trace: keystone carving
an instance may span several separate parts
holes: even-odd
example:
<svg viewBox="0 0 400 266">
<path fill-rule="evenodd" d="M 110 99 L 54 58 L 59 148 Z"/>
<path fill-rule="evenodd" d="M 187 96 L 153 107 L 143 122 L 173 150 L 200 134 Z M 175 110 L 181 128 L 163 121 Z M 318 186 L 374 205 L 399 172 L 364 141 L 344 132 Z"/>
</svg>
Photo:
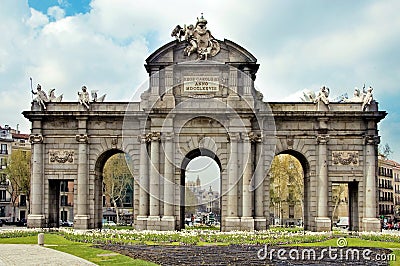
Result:
<svg viewBox="0 0 400 266">
<path fill-rule="evenodd" d="M 87 134 L 77 134 L 76 137 L 76 141 L 78 141 L 80 143 L 86 143 L 88 142 L 88 138 Z"/>
<path fill-rule="evenodd" d="M 365 143 L 368 145 L 378 145 L 380 142 L 380 138 L 379 136 L 369 135 L 367 136 L 365 136 Z"/>
</svg>

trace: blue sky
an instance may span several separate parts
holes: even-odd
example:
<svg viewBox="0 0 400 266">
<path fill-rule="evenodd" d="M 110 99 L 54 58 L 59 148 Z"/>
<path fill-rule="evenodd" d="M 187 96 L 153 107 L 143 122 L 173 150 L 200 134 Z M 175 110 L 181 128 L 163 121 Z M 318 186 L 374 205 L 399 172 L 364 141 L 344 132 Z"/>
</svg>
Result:
<svg viewBox="0 0 400 266">
<path fill-rule="evenodd" d="M 168 1 L 108 0 L 2 0 L 0 6 L 2 41 L 0 45 L 0 98 L 4 100 L 0 110 L 0 124 L 15 127 L 18 123 L 21 130 L 29 132 L 30 124 L 22 117 L 21 112 L 30 108 L 30 76 L 47 91 L 51 88 L 56 88 L 56 94 L 64 94 L 64 101 L 76 101 L 76 93 L 82 85 L 99 90 L 99 94 L 106 93 L 108 101 L 128 101 L 135 90 L 147 77 L 144 67 L 145 60 L 155 49 L 172 40 L 170 33 L 176 24 L 193 24 L 202 11 L 208 22 L 208 27 L 217 39 L 229 39 L 248 49 L 260 62 L 256 85 L 267 101 L 297 100 L 299 92 L 305 89 L 317 91 L 320 86 L 325 85 L 331 89 L 332 98 L 343 93 L 351 95 L 355 87 L 360 87 L 364 84 L 374 87 L 374 98 L 380 103 L 380 109 L 388 112 L 387 118 L 379 124 L 383 143 L 388 143 L 394 151 L 392 158 L 400 162 L 400 143 L 397 136 L 400 129 L 400 118 L 398 101 L 400 97 L 400 54 L 397 49 L 400 45 L 400 2 L 396 0 L 379 1 L 357 0 L 318 1 L 314 0 L 291 1 L 287 0 L 216 1 L 210 0 L 188 2 L 177 0 Z"/>
</svg>

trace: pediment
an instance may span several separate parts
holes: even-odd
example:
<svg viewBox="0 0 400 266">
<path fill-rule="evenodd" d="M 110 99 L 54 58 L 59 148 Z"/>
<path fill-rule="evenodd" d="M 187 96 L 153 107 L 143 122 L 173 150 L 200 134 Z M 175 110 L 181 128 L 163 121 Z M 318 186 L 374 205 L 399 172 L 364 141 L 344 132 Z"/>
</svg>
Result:
<svg viewBox="0 0 400 266">
<path fill-rule="evenodd" d="M 171 65 L 198 60 L 198 56 L 194 53 L 189 55 L 185 55 L 184 51 L 187 46 L 187 42 L 175 40 L 168 43 L 164 45 L 151 54 L 146 60 L 146 68 L 149 73 L 152 67 L 160 67 L 162 68 Z M 225 64 L 238 65 L 244 65 L 249 64 L 254 66 L 257 62 L 257 59 L 248 51 L 236 43 L 226 39 L 222 40 L 224 41 L 217 40 L 220 46 L 220 50 L 217 54 L 213 56 L 208 58 L 208 60 L 217 62 Z"/>
</svg>

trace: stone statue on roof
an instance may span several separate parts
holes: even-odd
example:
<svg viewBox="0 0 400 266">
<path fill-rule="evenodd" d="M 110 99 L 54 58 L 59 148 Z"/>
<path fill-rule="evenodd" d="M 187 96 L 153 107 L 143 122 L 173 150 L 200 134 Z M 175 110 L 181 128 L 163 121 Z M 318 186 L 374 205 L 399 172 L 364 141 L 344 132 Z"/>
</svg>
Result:
<svg viewBox="0 0 400 266">
<path fill-rule="evenodd" d="M 78 93 L 79 98 L 78 99 L 80 104 L 84 106 L 88 109 L 89 109 L 89 106 L 90 102 L 89 104 L 90 99 L 89 98 L 89 94 L 87 90 L 86 86 L 82 86 L 82 92 L 78 92 Z"/>
<path fill-rule="evenodd" d="M 61 102 L 63 98 L 63 94 L 61 94 L 61 95 L 57 97 L 55 94 L 55 88 L 53 88 L 49 90 L 49 101 L 52 102 Z"/>
<path fill-rule="evenodd" d="M 184 37 L 184 41 L 188 43 L 184 51 L 184 55 L 189 56 L 193 53 L 198 53 L 198 60 L 206 60 L 210 57 L 214 56 L 219 53 L 220 49 L 219 43 L 212 35 L 210 31 L 206 28 L 207 21 L 202 14 L 200 18 L 197 19 L 195 26 L 191 24 L 182 28 L 181 26 L 177 25 L 173 31 L 172 30 L 171 36 L 175 36 L 178 41 L 181 41 L 181 38 Z"/>
<path fill-rule="evenodd" d="M 34 101 L 38 102 L 39 105 L 43 107 L 44 110 L 46 110 L 46 103 L 50 101 L 49 100 L 46 93 L 42 89 L 40 84 L 37 84 L 37 89 L 36 93 L 32 88 L 31 91 L 33 95 L 37 95 Z"/>
</svg>

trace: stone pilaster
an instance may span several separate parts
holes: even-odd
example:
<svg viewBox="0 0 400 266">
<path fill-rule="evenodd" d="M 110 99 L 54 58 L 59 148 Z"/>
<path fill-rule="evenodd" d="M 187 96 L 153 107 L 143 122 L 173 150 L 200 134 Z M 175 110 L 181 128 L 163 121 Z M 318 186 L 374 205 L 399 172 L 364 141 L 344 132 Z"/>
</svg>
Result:
<svg viewBox="0 0 400 266">
<path fill-rule="evenodd" d="M 29 136 L 29 140 L 32 146 L 32 179 L 31 186 L 31 214 L 28 215 L 28 219 L 27 226 L 31 228 L 41 228 L 45 226 L 45 216 L 43 210 L 43 196 L 44 192 L 43 189 L 44 185 L 43 160 L 43 141 L 44 139 L 42 134 L 33 134 Z M 40 124 L 40 121 L 34 121 L 37 122 Z"/>
<path fill-rule="evenodd" d="M 244 167 L 242 181 L 242 197 L 243 195 L 242 204 L 241 230 L 254 230 L 254 220 L 252 216 L 252 192 L 253 190 L 251 182 L 252 176 L 252 169 L 251 146 L 251 139 L 249 134 L 243 134 L 243 163 Z"/>
<path fill-rule="evenodd" d="M 381 231 L 381 225 L 379 220 L 377 217 L 377 213 L 376 182 L 376 149 L 379 142 L 379 136 L 366 136 L 365 139 L 365 177 L 365 187 L 364 218 L 362 219 L 363 227 L 363 231 Z"/>
<path fill-rule="evenodd" d="M 139 165 L 140 163 L 139 173 L 140 177 L 139 178 L 139 213 L 138 213 L 136 226 L 138 230 L 143 230 L 147 228 L 147 219 L 149 212 L 149 177 L 148 173 L 149 173 L 148 169 L 149 159 L 147 149 L 148 138 L 147 138 L 146 134 L 141 134 L 143 135 L 138 136 L 140 143 L 140 158 Z"/>
<path fill-rule="evenodd" d="M 227 196 L 227 210 L 225 220 L 225 231 L 237 230 L 240 226 L 240 220 L 238 216 L 238 187 L 237 189 L 238 175 L 238 142 L 240 138 L 240 133 L 230 133 L 228 139 L 230 143 L 230 155 L 228 165 L 228 186 L 226 194 Z"/>
<path fill-rule="evenodd" d="M 317 170 L 317 200 L 318 204 L 317 211 L 317 216 L 315 219 L 316 227 L 316 231 L 331 231 L 331 220 L 328 216 L 328 197 L 329 193 L 328 186 L 328 163 L 327 144 L 329 140 L 329 136 L 325 134 L 321 134 L 316 137 L 318 148 L 318 156 L 317 163 L 318 161 Z"/>
<path fill-rule="evenodd" d="M 87 129 L 87 118 L 78 118 L 78 133 L 76 136 L 76 140 L 78 143 L 78 162 L 77 185 L 77 195 L 76 212 L 74 218 L 74 228 L 79 229 L 89 229 L 89 219 L 90 219 L 88 207 L 89 182 L 88 161 L 88 137 L 86 127 Z"/>
<path fill-rule="evenodd" d="M 262 148 L 262 143 L 263 139 L 261 134 L 253 134 L 252 140 L 255 146 L 255 165 L 256 167 L 254 171 L 254 179 L 255 207 L 254 205 L 255 212 L 254 217 L 255 215 L 255 230 L 265 230 L 267 227 L 267 220 L 264 214 L 264 171 L 263 166 L 264 160 L 264 156 Z"/>
</svg>

